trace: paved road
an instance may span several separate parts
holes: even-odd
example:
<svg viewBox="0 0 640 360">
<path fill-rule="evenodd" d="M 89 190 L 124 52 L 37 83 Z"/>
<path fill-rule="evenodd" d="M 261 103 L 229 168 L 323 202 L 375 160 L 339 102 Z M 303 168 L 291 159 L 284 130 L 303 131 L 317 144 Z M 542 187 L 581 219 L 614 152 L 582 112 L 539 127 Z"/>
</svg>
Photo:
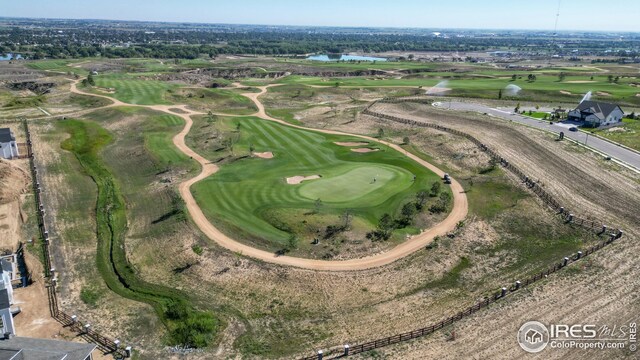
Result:
<svg viewBox="0 0 640 360">
<path fill-rule="evenodd" d="M 450 102 L 446 101 L 433 104 L 441 108 L 462 111 L 471 111 L 483 113 L 524 124 L 537 128 L 557 133 L 564 132 L 566 137 L 586 145 L 628 165 L 640 170 L 640 153 L 635 152 L 624 148 L 616 144 L 588 134 L 583 132 L 572 132 L 568 129 L 575 125 L 563 123 L 555 123 L 552 125 L 547 121 L 543 121 L 520 115 L 511 112 L 503 109 L 493 108 L 482 104 L 459 102 L 454 101 Z"/>
</svg>

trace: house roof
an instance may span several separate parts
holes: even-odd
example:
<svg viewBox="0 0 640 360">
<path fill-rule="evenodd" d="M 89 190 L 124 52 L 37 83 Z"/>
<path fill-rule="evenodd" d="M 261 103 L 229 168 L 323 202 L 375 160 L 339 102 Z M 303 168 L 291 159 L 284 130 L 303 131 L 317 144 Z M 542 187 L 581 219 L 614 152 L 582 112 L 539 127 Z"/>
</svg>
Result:
<svg viewBox="0 0 640 360">
<path fill-rule="evenodd" d="M 0 128 L 0 142 L 6 142 L 15 141 L 15 137 L 13 134 L 13 133 L 10 128 Z"/>
<path fill-rule="evenodd" d="M 10 303 L 8 290 L 6 288 L 1 290 L 0 291 L 0 310 L 10 308 L 11 303 Z"/>
<path fill-rule="evenodd" d="M 582 101 L 576 109 L 582 112 L 587 111 L 592 113 L 600 119 L 604 119 L 610 115 L 615 109 L 619 108 L 619 106 L 615 104 L 609 103 L 600 102 L 592 101 Z M 619 110 L 622 111 L 622 109 Z"/>
<path fill-rule="evenodd" d="M 4 259 L 0 259 L 0 267 L 2 270 L 3 271 L 11 272 L 13 271 L 13 267 L 12 263 Z"/>
<path fill-rule="evenodd" d="M 85 360 L 97 346 L 92 344 L 63 341 L 22 337 L 14 337 L 6 340 L 0 340 L 0 360 L 9 359 L 38 360 Z M 22 357 L 11 357 L 12 353 L 14 356 L 19 354 Z"/>
</svg>

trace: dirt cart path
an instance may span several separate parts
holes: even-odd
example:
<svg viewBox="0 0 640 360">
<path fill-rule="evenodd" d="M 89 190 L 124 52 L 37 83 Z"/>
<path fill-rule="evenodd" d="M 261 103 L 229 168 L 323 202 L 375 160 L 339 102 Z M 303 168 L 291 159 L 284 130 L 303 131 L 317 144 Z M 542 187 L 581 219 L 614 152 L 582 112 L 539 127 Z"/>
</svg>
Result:
<svg viewBox="0 0 640 360">
<path fill-rule="evenodd" d="M 442 236 L 456 228 L 457 223 L 466 217 L 468 210 L 467 198 L 463 188 L 456 180 L 452 179 L 453 207 L 448 216 L 441 222 L 386 252 L 362 258 L 336 261 L 319 260 L 277 255 L 272 252 L 258 249 L 244 244 L 227 236 L 214 226 L 206 217 L 190 191 L 191 186 L 217 172 L 219 168 L 187 146 L 184 139 L 191 129 L 193 122 L 191 116 L 204 114 L 187 109 L 185 105 L 133 105 L 124 103 L 106 96 L 82 92 L 76 88 L 77 81 L 71 87 L 73 92 L 86 95 L 103 97 L 115 101 L 110 106 L 138 106 L 168 113 L 183 118 L 185 122 L 185 128 L 173 138 L 173 142 L 178 149 L 198 162 L 202 167 L 200 174 L 179 184 L 179 191 L 194 222 L 202 232 L 219 245 L 231 251 L 247 256 L 275 264 L 284 265 L 313 270 L 332 271 L 344 271 L 363 270 L 383 266 L 407 256 L 423 248 L 434 240 L 435 236 Z M 327 134 L 345 135 L 383 144 L 401 153 L 442 177 L 445 173 L 438 168 L 414 155 L 407 152 L 398 145 L 370 137 L 329 130 L 309 129 L 305 127 L 290 124 L 282 120 L 273 118 L 266 114 L 263 104 L 259 101 L 259 97 L 267 91 L 269 87 L 278 85 L 259 86 L 260 93 L 246 93 L 242 95 L 252 100 L 258 109 L 254 116 L 295 128 Z M 170 109 L 179 108 L 183 113 L 176 113 Z"/>
</svg>

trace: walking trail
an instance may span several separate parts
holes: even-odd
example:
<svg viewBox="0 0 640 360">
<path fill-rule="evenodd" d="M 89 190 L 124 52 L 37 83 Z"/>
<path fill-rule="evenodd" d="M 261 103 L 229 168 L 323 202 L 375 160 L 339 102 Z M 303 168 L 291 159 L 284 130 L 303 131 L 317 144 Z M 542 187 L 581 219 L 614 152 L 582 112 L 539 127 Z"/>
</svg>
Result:
<svg viewBox="0 0 640 360">
<path fill-rule="evenodd" d="M 186 105 L 140 105 L 128 104 L 108 96 L 89 93 L 78 90 L 76 81 L 71 84 L 71 91 L 80 94 L 105 98 L 114 102 L 106 107 L 123 106 L 143 107 L 181 117 L 185 122 L 185 126 L 181 132 L 174 136 L 173 142 L 178 149 L 199 163 L 202 167 L 200 174 L 179 184 L 179 191 L 194 222 L 203 233 L 222 247 L 237 253 L 271 263 L 313 270 L 332 271 L 348 271 L 369 269 L 386 265 L 405 257 L 425 247 L 437 236 L 441 236 L 455 229 L 456 225 L 466 217 L 468 210 L 467 198 L 463 188 L 456 180 L 452 179 L 451 188 L 453 195 L 453 209 L 443 221 L 404 242 L 388 251 L 362 258 L 343 260 L 319 260 L 277 255 L 275 253 L 255 248 L 242 243 L 227 236 L 214 226 L 206 217 L 190 191 L 191 186 L 199 181 L 208 177 L 217 172 L 219 168 L 187 146 L 184 139 L 193 125 L 192 116 L 204 114 L 186 108 Z M 326 134 L 345 135 L 383 144 L 401 153 L 442 177 L 445 173 L 433 165 L 406 151 L 397 145 L 386 141 L 363 135 L 352 134 L 331 130 L 311 129 L 301 126 L 290 124 L 282 120 L 274 118 L 266 114 L 265 109 L 259 98 L 262 94 L 266 93 L 269 88 L 278 84 L 256 87 L 262 90 L 258 93 L 247 93 L 241 94 L 253 101 L 258 110 L 253 116 L 287 126 Z M 171 110 L 176 108 L 185 113 L 178 113 Z"/>
</svg>

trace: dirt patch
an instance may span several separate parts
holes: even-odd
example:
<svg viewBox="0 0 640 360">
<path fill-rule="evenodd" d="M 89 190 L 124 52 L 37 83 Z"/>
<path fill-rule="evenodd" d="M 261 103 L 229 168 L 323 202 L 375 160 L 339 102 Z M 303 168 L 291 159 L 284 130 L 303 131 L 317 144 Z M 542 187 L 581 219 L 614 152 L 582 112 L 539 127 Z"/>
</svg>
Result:
<svg viewBox="0 0 640 360">
<path fill-rule="evenodd" d="M 318 179 L 322 177 L 319 175 L 312 175 L 310 176 L 299 176 L 287 177 L 286 180 L 287 184 L 292 184 L 290 185 L 299 184 L 304 181 L 309 180 Z"/>
<path fill-rule="evenodd" d="M 348 147 L 357 146 L 367 145 L 369 143 L 365 142 L 334 142 L 336 145 Z"/>
<path fill-rule="evenodd" d="M 351 149 L 352 152 L 361 153 L 366 153 L 379 151 L 379 149 L 373 148 L 355 148 Z"/>
<path fill-rule="evenodd" d="M 169 108 L 168 110 L 174 113 L 179 114 L 187 114 L 188 112 L 182 109 L 178 108 Z"/>
<path fill-rule="evenodd" d="M 268 159 L 270 159 L 274 157 L 273 153 L 271 152 L 254 152 L 253 155 L 259 158 Z"/>
<path fill-rule="evenodd" d="M 568 95 L 572 95 L 572 93 L 568 91 L 561 90 L 560 93 L 563 94 Z"/>
<path fill-rule="evenodd" d="M 2 181 L 2 185 L 0 188 L 0 204 L 5 204 L 17 200 L 24 191 L 29 181 L 28 176 L 25 170 L 7 161 L 0 159 L 0 178 Z"/>
</svg>

